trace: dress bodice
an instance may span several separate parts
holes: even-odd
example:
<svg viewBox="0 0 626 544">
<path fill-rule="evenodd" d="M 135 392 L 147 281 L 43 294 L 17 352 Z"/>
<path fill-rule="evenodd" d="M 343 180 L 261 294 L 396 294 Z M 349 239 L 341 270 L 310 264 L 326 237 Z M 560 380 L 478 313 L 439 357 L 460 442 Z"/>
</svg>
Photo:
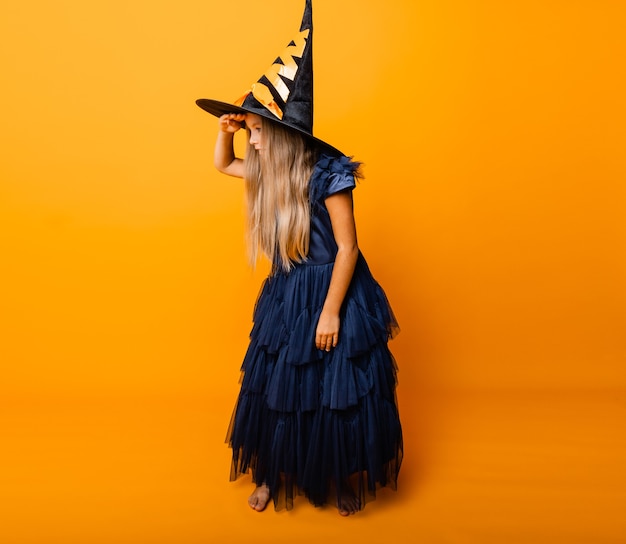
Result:
<svg viewBox="0 0 626 544">
<path fill-rule="evenodd" d="M 347 157 L 333 157 L 322 155 L 314 167 L 309 184 L 309 191 L 311 206 L 311 219 L 309 253 L 304 265 L 319 265 L 334 262 L 337 251 L 337 247 L 334 237 L 329 214 L 325 204 L 325 198 L 344 190 L 351 190 L 355 188 L 355 173 L 360 163 L 353 162 Z"/>
</svg>

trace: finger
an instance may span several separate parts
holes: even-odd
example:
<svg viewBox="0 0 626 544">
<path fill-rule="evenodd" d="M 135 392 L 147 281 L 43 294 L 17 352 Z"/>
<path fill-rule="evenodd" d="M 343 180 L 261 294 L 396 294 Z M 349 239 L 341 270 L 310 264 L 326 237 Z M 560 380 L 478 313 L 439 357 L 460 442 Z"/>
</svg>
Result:
<svg viewBox="0 0 626 544">
<path fill-rule="evenodd" d="M 332 346 L 333 348 L 337 346 L 338 342 L 338 335 L 333 335 L 332 340 Z"/>
<path fill-rule="evenodd" d="M 316 340 L 316 345 L 318 349 L 325 351 L 329 351 L 331 347 L 332 342 L 331 338 L 325 335 L 320 335 L 318 340 Z"/>
</svg>

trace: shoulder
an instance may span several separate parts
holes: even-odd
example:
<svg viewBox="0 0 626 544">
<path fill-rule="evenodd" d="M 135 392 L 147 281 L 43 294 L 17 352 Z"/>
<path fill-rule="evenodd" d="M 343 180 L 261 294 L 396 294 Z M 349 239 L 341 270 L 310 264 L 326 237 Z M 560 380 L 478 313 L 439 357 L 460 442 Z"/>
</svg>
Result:
<svg viewBox="0 0 626 544">
<path fill-rule="evenodd" d="M 315 201 L 322 200 L 335 193 L 348 189 L 353 190 L 356 186 L 356 180 L 361 178 L 360 169 L 361 163 L 354 161 L 349 157 L 345 156 L 335 157 L 327 155 L 321 155 L 314 168 L 311 176 L 310 185 L 310 191 L 311 199 Z"/>
</svg>

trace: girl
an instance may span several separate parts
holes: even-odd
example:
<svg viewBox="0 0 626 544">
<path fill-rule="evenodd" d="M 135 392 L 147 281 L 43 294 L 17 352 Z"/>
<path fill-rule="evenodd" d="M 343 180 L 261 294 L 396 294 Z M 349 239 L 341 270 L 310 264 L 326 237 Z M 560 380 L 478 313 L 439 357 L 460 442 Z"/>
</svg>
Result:
<svg viewBox="0 0 626 544">
<path fill-rule="evenodd" d="M 248 500 L 251 508 L 261 512 L 272 498 L 276 509 L 291 508 L 295 494 L 305 494 L 315 506 L 323 505 L 331 494 L 340 514 L 346 516 L 363 508 L 367 499 L 373 497 L 378 487 L 389 486 L 395 489 L 402 458 L 402 435 L 395 397 L 396 366 L 386 344 L 398 327 L 381 286 L 374 280 L 358 247 L 353 210 L 352 193 L 360 166 L 321 141 L 267 117 L 233 108 L 234 112 L 221 114 L 214 156 L 215 167 L 223 173 L 244 179 L 247 197 L 247 234 L 252 263 L 261 252 L 273 263 L 270 275 L 265 281 L 256 304 L 250 343 L 243 364 L 241 389 L 227 437 L 233 452 L 231 480 L 251 469 L 256 488 Z M 249 139 L 244 160 L 235 156 L 233 148 L 234 133 L 245 127 Z"/>
</svg>

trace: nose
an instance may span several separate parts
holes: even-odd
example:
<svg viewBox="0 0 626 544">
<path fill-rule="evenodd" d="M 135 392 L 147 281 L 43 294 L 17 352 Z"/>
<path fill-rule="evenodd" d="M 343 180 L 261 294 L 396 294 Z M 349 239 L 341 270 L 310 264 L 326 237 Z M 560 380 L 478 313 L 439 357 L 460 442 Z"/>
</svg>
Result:
<svg viewBox="0 0 626 544">
<path fill-rule="evenodd" d="M 250 142 L 251 145 L 254 145 L 258 143 L 258 139 L 256 135 L 253 133 L 251 133 L 249 142 Z"/>
</svg>

